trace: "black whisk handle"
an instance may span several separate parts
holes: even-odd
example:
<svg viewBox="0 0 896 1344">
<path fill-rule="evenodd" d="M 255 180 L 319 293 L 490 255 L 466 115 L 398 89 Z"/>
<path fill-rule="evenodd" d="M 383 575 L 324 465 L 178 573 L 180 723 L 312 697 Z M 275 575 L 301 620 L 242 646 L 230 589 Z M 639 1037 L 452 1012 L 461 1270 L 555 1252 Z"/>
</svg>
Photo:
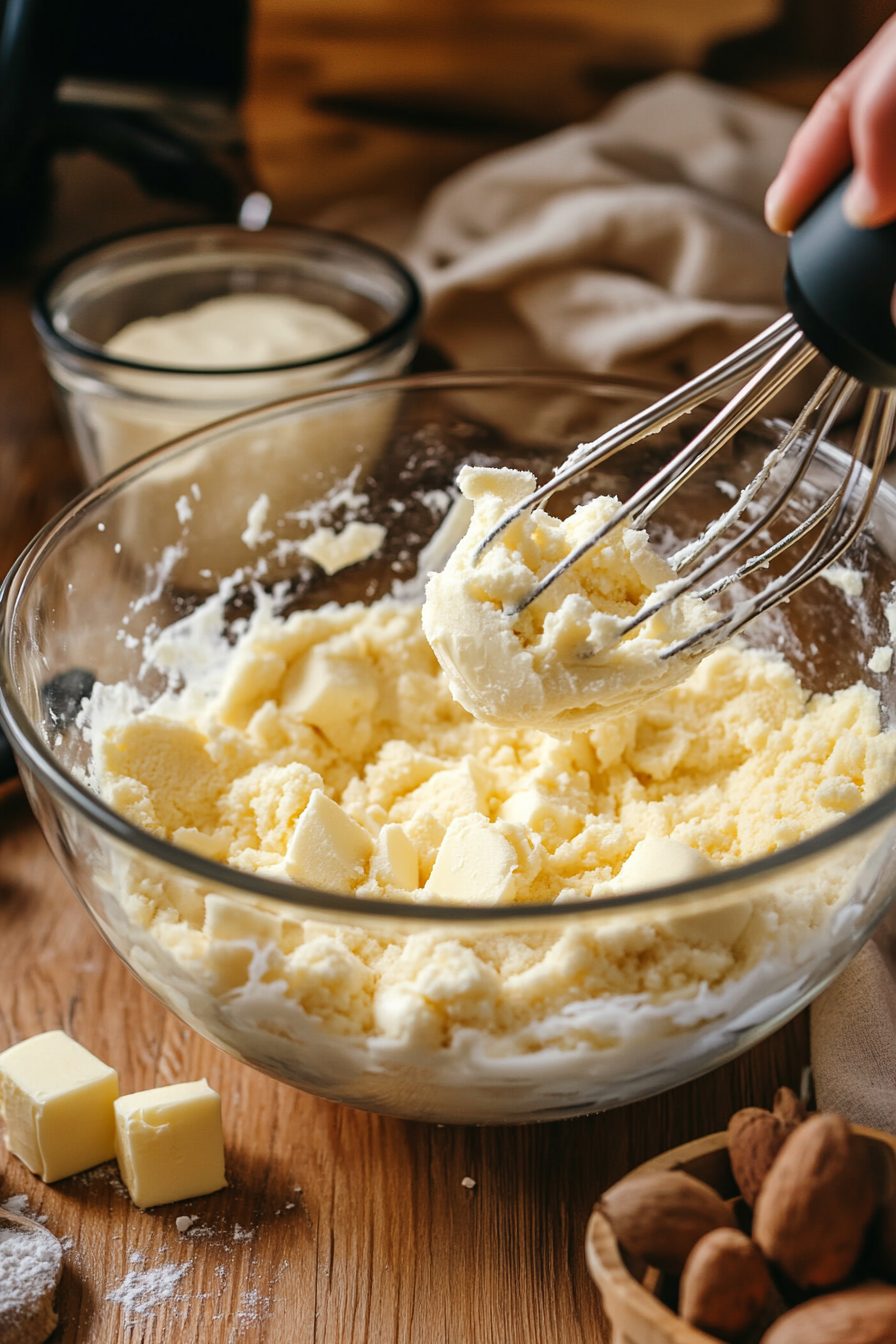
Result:
<svg viewBox="0 0 896 1344">
<path fill-rule="evenodd" d="M 788 306 L 804 333 L 829 361 L 862 382 L 882 389 L 896 389 L 896 333 L 891 308 L 896 280 L 896 222 L 874 229 L 855 228 L 843 215 L 842 200 L 850 179 L 847 175 L 801 222 L 791 237 L 785 291 Z"/>
</svg>

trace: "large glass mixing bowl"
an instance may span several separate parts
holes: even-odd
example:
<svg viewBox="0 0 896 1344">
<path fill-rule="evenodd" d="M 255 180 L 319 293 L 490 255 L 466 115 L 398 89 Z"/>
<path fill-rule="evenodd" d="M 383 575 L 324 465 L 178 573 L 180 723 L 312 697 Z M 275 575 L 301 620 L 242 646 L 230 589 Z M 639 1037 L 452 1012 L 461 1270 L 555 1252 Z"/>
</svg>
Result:
<svg viewBox="0 0 896 1344">
<path fill-rule="evenodd" d="M 81 496 L 34 540 L 5 581 L 0 609 L 0 714 L 33 806 L 65 875 L 99 929 L 144 985 L 192 1028 L 240 1059 L 319 1096 L 392 1115 L 447 1122 L 520 1122 L 589 1112 L 629 1102 L 690 1079 L 743 1051 L 794 1015 L 843 968 L 874 929 L 896 891 L 896 791 L 889 792 L 820 833 L 754 862 L 675 887 L 570 904 L 473 907 L 362 899 L 307 889 L 224 866 L 137 828 L 107 806 L 89 784 L 90 743 L 60 698 L 74 668 L 135 689 L 149 702 L 163 689 L 158 670 L 144 665 L 143 638 L 191 612 L 232 575 L 226 620 L 243 621 L 264 587 L 290 609 L 419 593 L 417 557 L 442 524 L 461 462 L 530 466 L 542 479 L 574 446 L 648 403 L 654 393 L 634 384 L 575 375 L 453 373 L 397 379 L 298 398 L 242 415 L 150 452 Z M 750 630 L 749 642 L 785 653 L 809 691 L 829 692 L 872 677 L 866 664 L 874 648 L 889 642 L 885 608 L 896 582 L 896 493 L 884 486 L 849 563 L 863 572 L 861 599 L 819 580 Z M 525 1031 L 507 1029 L 506 986 L 489 979 L 479 1022 L 432 1041 L 403 1034 L 400 998 L 378 1013 L 375 976 L 362 968 L 349 990 L 339 965 L 346 947 L 405 950 L 414 941 L 430 968 L 442 957 L 482 975 L 495 948 L 520 949 L 545 972 L 529 978 Z M 665 988 L 613 979 L 613 952 L 653 930 L 687 943 L 724 940 L 767 913 L 768 941 L 738 973 L 714 985 L 689 980 Z M 781 427 L 758 421 L 666 506 L 657 537 L 690 537 L 722 507 L 731 485 L 748 479 Z M 295 549 L 314 524 L 343 524 L 347 507 L 386 530 L 376 554 L 329 577 Z M 617 458 L 578 490 L 622 493 L 641 481 L 688 429 L 677 425 Z M 305 990 L 297 997 L 275 970 L 283 948 L 323 946 L 334 954 L 305 964 Z M 806 498 L 829 478 L 839 450 L 824 444 L 809 473 Z M 135 893 L 164 893 L 167 919 L 147 921 Z M 314 1008 L 342 991 L 356 997 L 354 1012 L 335 1017 Z M 607 975 L 580 981 L 575 949 L 584 948 Z M 876 676 L 886 724 L 896 701 L 892 678 Z M 428 994 L 458 993 L 430 974 Z M 790 924 L 787 911 L 823 911 Z"/>
</svg>

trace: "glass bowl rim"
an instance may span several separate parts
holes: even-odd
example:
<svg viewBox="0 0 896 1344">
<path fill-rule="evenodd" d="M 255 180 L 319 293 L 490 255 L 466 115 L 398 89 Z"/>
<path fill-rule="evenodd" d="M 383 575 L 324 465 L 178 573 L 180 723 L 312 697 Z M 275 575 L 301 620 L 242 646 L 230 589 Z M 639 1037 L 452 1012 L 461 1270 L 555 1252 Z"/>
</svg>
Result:
<svg viewBox="0 0 896 1344">
<path fill-rule="evenodd" d="M 13 685 L 9 649 L 15 637 L 15 612 L 45 558 L 93 508 L 163 462 L 226 436 L 288 416 L 292 411 L 354 397 L 409 392 L 425 389 L 506 387 L 508 383 L 564 385 L 578 391 L 596 390 L 661 394 L 658 385 L 634 378 L 559 370 L 497 369 L 403 375 L 293 396 L 230 416 L 149 450 L 79 494 L 40 530 L 14 562 L 0 587 L 0 722 L 17 754 L 52 794 L 119 842 L 210 886 L 234 888 L 244 894 L 312 910 L 426 924 L 506 924 L 534 922 L 547 928 L 576 916 L 630 912 L 715 893 L 722 899 L 728 889 L 799 864 L 863 833 L 896 814 L 896 785 L 838 822 L 792 845 L 741 865 L 698 878 L 636 892 L 574 902 L 509 904 L 505 906 L 444 905 L 340 895 L 244 872 L 163 840 L 132 824 L 61 767 L 31 723 Z M 841 449 L 823 440 L 815 450 L 848 459 Z M 883 481 L 879 489 L 891 494 L 896 507 L 896 490 Z"/>
<path fill-rule="evenodd" d="M 377 350 L 410 333 L 418 323 L 423 309 L 422 291 L 411 270 L 394 254 L 375 244 L 348 234 L 301 224 L 272 224 L 259 231 L 246 230 L 231 221 L 208 221 L 204 223 L 168 224 L 121 232 L 90 243 L 66 255 L 38 282 L 31 305 L 32 323 L 43 346 L 61 357 L 68 355 L 91 361 L 100 366 L 167 376 L 212 378 L 257 376 L 320 367 Z M 222 368 L 188 368 L 141 362 L 110 355 L 103 347 L 75 334 L 60 331 L 54 323 L 50 300 L 53 289 L 69 268 L 112 246 L 165 236 L 197 234 L 224 229 L 248 241 L 278 235 L 343 244 L 392 270 L 404 289 L 404 304 L 386 325 L 362 341 L 313 358 L 277 364 Z"/>
</svg>

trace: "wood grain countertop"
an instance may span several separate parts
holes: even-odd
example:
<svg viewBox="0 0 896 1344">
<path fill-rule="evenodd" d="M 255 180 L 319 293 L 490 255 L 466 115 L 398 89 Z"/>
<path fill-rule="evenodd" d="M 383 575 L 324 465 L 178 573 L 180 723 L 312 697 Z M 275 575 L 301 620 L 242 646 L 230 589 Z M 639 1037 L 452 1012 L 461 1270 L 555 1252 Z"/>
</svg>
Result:
<svg viewBox="0 0 896 1344">
<path fill-rule="evenodd" d="M 612 1113 L 538 1126 L 490 1129 L 430 1126 L 368 1115 L 296 1092 L 227 1057 L 180 1023 L 140 987 L 94 929 L 56 867 L 19 787 L 0 788 L 0 1049 L 33 1033 L 61 1027 L 118 1069 L 123 1092 L 205 1076 L 222 1095 L 230 1186 L 189 1206 L 199 1220 L 186 1237 L 174 1227 L 179 1206 L 139 1212 L 108 1169 L 46 1186 L 0 1150 L 0 1201 L 21 1197 L 67 1245 L 55 1341 L 83 1344 L 255 1341 L 268 1344 L 588 1344 L 609 1337 L 584 1260 L 585 1230 L 592 1203 L 603 1188 L 659 1151 L 723 1127 L 731 1111 L 747 1104 L 769 1104 L 778 1084 L 797 1086 L 809 1049 L 805 1015 L 741 1058 L 691 1085 Z M 50 388 L 27 317 L 32 275 L 0 281 L 0 571 L 5 571 L 36 530 L 80 488 L 76 468 L 58 427 Z M 68 182 L 69 201 L 96 203 L 96 193 Z M 71 242 L 81 242 L 84 221 L 70 223 Z"/>
</svg>

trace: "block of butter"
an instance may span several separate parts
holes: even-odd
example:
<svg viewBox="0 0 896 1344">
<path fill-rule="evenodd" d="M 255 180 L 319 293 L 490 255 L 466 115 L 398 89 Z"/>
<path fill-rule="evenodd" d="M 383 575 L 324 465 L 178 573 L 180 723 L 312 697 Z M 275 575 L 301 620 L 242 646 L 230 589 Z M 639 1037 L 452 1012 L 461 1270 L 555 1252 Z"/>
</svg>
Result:
<svg viewBox="0 0 896 1344">
<path fill-rule="evenodd" d="M 110 1160 L 114 1155 L 114 1104 L 119 1092 L 117 1072 L 58 1029 L 29 1038 L 0 1053 L 0 1108 L 6 1123 L 6 1146 L 43 1180 L 51 1183 Z"/>
<path fill-rule="evenodd" d="M 120 1097 L 115 1103 L 115 1151 L 123 1180 L 134 1203 L 141 1209 L 212 1193 L 226 1185 L 220 1096 L 203 1080 L 156 1088 Z"/>
</svg>

